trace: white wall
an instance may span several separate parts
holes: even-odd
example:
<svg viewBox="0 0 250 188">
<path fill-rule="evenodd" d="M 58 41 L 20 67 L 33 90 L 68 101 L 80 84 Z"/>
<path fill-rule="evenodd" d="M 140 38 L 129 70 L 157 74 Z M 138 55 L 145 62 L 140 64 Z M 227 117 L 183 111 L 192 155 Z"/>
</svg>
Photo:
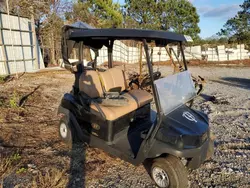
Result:
<svg viewBox="0 0 250 188">
<path fill-rule="evenodd" d="M 185 56 L 187 60 L 194 59 L 202 59 L 202 55 L 206 55 L 208 61 L 223 61 L 232 60 L 249 59 L 249 52 L 246 50 L 244 45 L 243 44 L 241 45 L 237 45 L 237 48 L 232 49 L 228 49 L 223 45 L 218 46 L 214 48 L 208 48 L 207 50 L 203 51 L 201 50 L 201 46 L 199 46 L 185 47 Z M 139 61 L 140 55 L 140 51 L 139 47 L 131 47 L 127 46 L 123 43 L 120 41 L 115 41 L 113 49 L 113 60 L 116 61 L 130 63 L 138 63 Z M 170 60 L 170 59 L 166 52 L 165 48 L 155 47 L 153 49 L 153 60 L 154 62 L 159 61 L 166 61 Z M 99 50 L 99 56 L 97 60 L 98 65 L 108 61 L 108 56 L 107 49 L 108 48 L 104 47 L 103 48 Z M 142 61 L 146 61 L 145 54 L 144 50 L 143 49 L 142 60 Z M 177 55 L 177 46 L 171 46 L 176 53 Z M 151 47 L 149 50 L 149 54 L 151 54 Z M 94 59 L 94 53 L 91 53 L 91 54 Z M 159 56 L 158 52 L 159 53 L 160 51 L 161 55 Z M 177 59 L 173 56 L 174 60 L 176 60 Z"/>
<path fill-rule="evenodd" d="M 213 48 L 209 48 L 203 52 L 200 46 L 185 47 L 185 56 L 187 60 L 194 59 L 202 59 L 202 55 L 206 55 L 208 61 L 223 61 L 232 60 L 245 59 L 249 59 L 249 52 L 246 50 L 244 45 L 239 45 L 234 49 L 228 49 L 223 45 Z M 140 55 L 140 47 L 130 47 L 126 45 L 120 41 L 115 41 L 113 49 L 113 61 L 116 61 L 131 64 L 135 63 L 139 63 Z M 164 62 L 170 60 L 169 56 L 167 54 L 165 48 L 155 47 L 153 49 L 153 62 L 164 61 Z M 97 64 L 100 65 L 108 61 L 108 56 L 107 47 L 104 46 L 103 48 L 99 50 L 99 55 L 97 59 Z M 146 62 L 145 53 L 143 49 L 142 57 L 142 61 Z M 170 46 L 175 52 L 177 55 L 177 46 Z M 90 49 L 92 58 L 94 59 L 95 53 Z M 83 64 L 87 65 L 87 61 L 85 59 Z M 151 49 L 149 49 L 149 53 L 151 56 Z M 176 60 L 175 56 L 173 55 L 174 60 Z M 159 57 L 159 51 L 161 55 Z M 74 61 L 79 61 L 77 60 L 71 60 Z"/>
<path fill-rule="evenodd" d="M 131 64 L 134 63 L 139 63 L 140 57 L 140 48 L 138 47 L 131 47 L 127 46 L 123 43 L 120 41 L 116 41 L 114 42 L 113 53 L 113 61 L 124 62 Z M 170 60 L 170 59 L 166 52 L 165 48 L 155 47 L 153 49 L 153 61 L 165 61 Z M 99 55 L 97 59 L 97 64 L 99 65 L 103 63 L 108 61 L 108 58 L 107 47 L 103 46 L 99 51 Z M 143 62 L 146 61 L 146 56 L 144 51 L 143 49 L 142 56 L 142 60 Z M 177 46 L 172 46 L 172 47 L 177 54 Z M 94 54 L 92 51 L 91 54 L 92 58 L 94 58 Z M 149 54 L 151 55 L 151 47 L 149 50 Z M 160 50 L 161 55 L 159 56 L 158 54 Z"/>
<path fill-rule="evenodd" d="M 8 45 L 5 49 L 6 49 L 6 54 L 7 60 L 19 60 L 24 59 L 24 61 L 16 61 L 16 63 L 12 62 L 7 62 L 7 67 L 11 74 L 22 72 L 31 72 L 36 70 L 34 63 L 36 63 L 30 59 L 34 59 L 35 57 L 33 53 L 33 47 L 29 46 L 20 46 L 23 45 L 32 45 L 32 34 L 27 31 L 31 31 L 30 25 L 31 21 L 26 18 L 20 18 L 20 24 L 17 16 L 12 16 L 8 17 L 8 14 L 0 14 L 0 20 L 3 28 L 11 28 L 12 31 L 6 29 L 2 30 L 3 44 Z M 4 60 L 4 56 L 3 51 L 4 49 L 2 45 L 0 45 L 0 75 L 5 75 L 9 73 L 5 68 L 3 60 Z M 38 61 L 39 68 L 44 68 L 44 64 L 40 48 L 37 41 L 35 41 L 37 45 Z M 11 47 L 13 41 L 13 45 L 21 45 L 17 46 Z M 22 30 L 22 32 L 14 30 Z M 0 26 L 1 28 L 1 23 Z"/>
</svg>

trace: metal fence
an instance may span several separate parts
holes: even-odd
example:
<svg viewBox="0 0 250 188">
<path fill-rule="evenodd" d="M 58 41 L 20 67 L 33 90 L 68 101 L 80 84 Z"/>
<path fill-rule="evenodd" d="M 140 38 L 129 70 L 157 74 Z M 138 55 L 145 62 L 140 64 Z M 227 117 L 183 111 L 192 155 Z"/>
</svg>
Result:
<svg viewBox="0 0 250 188">
<path fill-rule="evenodd" d="M 8 15 L 4 13 L 0 13 L 0 75 L 4 75 L 13 74 L 21 72 L 31 72 L 39 69 L 44 68 L 44 64 L 40 48 L 37 41 L 36 36 L 34 23 L 33 23 L 27 18 L 20 17 L 16 16 Z"/>
</svg>

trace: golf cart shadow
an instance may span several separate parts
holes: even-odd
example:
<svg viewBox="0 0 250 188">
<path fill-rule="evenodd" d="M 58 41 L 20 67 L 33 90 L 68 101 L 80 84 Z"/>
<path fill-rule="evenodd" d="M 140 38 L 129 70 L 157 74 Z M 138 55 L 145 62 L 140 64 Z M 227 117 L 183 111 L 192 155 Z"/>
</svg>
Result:
<svg viewBox="0 0 250 188">
<path fill-rule="evenodd" d="M 226 85 L 233 87 L 237 87 L 239 88 L 246 89 L 250 90 L 250 79 L 246 78 L 229 77 L 228 77 L 223 77 L 219 80 L 211 80 L 214 82 Z"/>
<path fill-rule="evenodd" d="M 70 168 L 70 173 L 69 180 L 67 186 L 68 188 L 77 187 L 85 187 L 85 183 L 86 169 L 85 165 L 86 161 L 86 145 L 85 147 L 84 143 L 78 142 L 74 142 L 76 143 L 72 143 L 71 155 Z"/>
<path fill-rule="evenodd" d="M 83 141 L 79 136 L 77 133 L 77 131 L 73 125 L 74 124 L 71 119 L 69 123 L 73 124 L 72 125 L 71 130 L 71 141 L 72 139 L 71 148 L 71 154 L 70 169 L 70 173 L 69 180 L 67 186 L 68 188 L 77 187 L 75 188 L 82 187 L 86 187 L 85 183 L 86 175 L 86 148 L 87 148 L 90 141 L 91 137 L 89 137 Z M 95 92 L 99 92 L 98 91 L 94 82 L 91 76 L 87 76 L 87 79 L 91 87 L 91 91 L 95 93 Z M 88 126 L 88 127 L 89 132 L 93 132 L 91 126 Z M 80 125 L 81 126 L 87 126 L 83 124 L 89 124 L 86 122 Z M 89 106 L 86 107 L 88 107 L 88 111 L 90 110 Z"/>
</svg>

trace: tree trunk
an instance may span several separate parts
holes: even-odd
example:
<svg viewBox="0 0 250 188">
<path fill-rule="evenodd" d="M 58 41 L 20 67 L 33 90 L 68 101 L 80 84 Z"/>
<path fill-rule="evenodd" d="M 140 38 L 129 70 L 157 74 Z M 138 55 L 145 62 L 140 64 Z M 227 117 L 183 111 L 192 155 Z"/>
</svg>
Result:
<svg viewBox="0 0 250 188">
<path fill-rule="evenodd" d="M 51 56 L 50 61 L 51 59 L 51 64 L 55 65 L 56 64 L 55 61 L 55 51 L 53 47 L 51 49 Z"/>
<path fill-rule="evenodd" d="M 50 48 L 51 58 L 50 59 L 52 64 L 55 65 L 56 64 L 55 55 L 55 47 L 54 38 L 54 34 L 55 33 L 51 32 L 51 50 Z"/>
</svg>

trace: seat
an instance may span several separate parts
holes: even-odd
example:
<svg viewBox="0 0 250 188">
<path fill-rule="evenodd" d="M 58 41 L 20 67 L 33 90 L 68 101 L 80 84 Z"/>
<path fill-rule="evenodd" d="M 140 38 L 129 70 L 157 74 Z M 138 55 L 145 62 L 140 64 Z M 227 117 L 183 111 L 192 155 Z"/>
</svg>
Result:
<svg viewBox="0 0 250 188">
<path fill-rule="evenodd" d="M 132 90 L 128 91 L 128 94 L 132 96 L 137 103 L 138 108 L 143 106 L 151 102 L 152 102 L 153 98 L 151 94 L 143 90 L 137 89 Z"/>
<path fill-rule="evenodd" d="M 101 78 L 102 83 L 104 87 L 107 92 L 114 88 L 120 88 L 120 91 L 123 91 L 127 89 L 127 86 L 125 77 L 124 72 L 120 69 L 116 68 L 112 68 L 105 71 L 106 72 L 101 72 L 99 73 Z"/>
<path fill-rule="evenodd" d="M 126 90 L 128 88 L 127 85 L 124 73 L 121 69 L 115 68 L 111 68 L 104 72 L 100 72 L 100 74 L 101 80 L 106 91 L 109 91 L 114 88 L 118 88 L 118 86 L 121 90 L 122 91 Z M 153 100 L 153 98 L 151 94 L 143 90 L 137 89 L 133 90 L 128 91 L 128 94 L 137 102 L 137 106 L 138 108 L 145 105 L 149 103 Z"/>
<path fill-rule="evenodd" d="M 125 78 L 124 74 L 122 70 L 116 68 L 112 68 L 104 72 L 100 72 L 100 77 L 97 72 L 93 70 L 84 70 L 80 77 L 79 82 L 79 90 L 85 93 L 91 98 L 102 98 L 104 95 L 103 86 L 107 92 L 109 89 L 120 87 L 122 92 L 121 95 L 127 99 L 128 99 L 128 105 L 124 106 L 106 106 L 99 104 L 99 106 L 106 118 L 108 120 L 112 121 L 129 113 L 151 102 L 153 97 L 148 92 L 141 90 L 137 90 L 125 91 L 127 87 Z M 98 111 L 97 107 L 91 103 L 90 108 L 95 111 Z"/>
<path fill-rule="evenodd" d="M 106 117 L 107 120 L 112 121 L 118 119 L 118 118 L 123 116 L 131 112 L 136 110 L 138 107 L 138 106 L 136 102 L 132 96 L 127 93 L 126 93 L 122 95 L 128 99 L 128 105 L 124 106 L 118 106 L 120 107 L 114 106 L 107 106 L 99 105 L 99 106 L 103 112 Z M 98 111 L 98 110 L 94 104 L 91 104 L 90 106 L 92 110 Z"/>
<path fill-rule="evenodd" d="M 80 75 L 79 84 L 79 90 L 85 93 L 91 98 L 98 98 L 103 97 L 103 92 L 102 85 L 101 85 L 98 73 L 94 70 L 84 70 L 82 74 Z"/>
</svg>

